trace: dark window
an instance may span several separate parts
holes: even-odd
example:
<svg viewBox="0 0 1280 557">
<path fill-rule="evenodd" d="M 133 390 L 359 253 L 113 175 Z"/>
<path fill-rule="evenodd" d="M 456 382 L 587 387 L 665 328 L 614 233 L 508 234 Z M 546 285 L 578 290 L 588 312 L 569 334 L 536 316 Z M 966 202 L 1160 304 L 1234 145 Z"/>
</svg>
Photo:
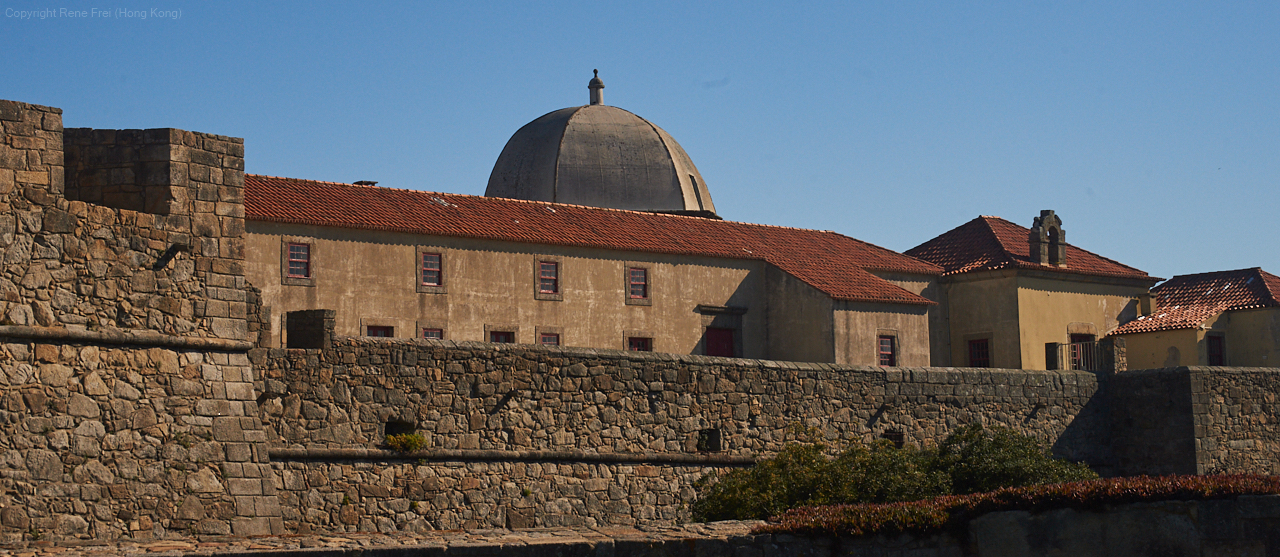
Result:
<svg viewBox="0 0 1280 557">
<path fill-rule="evenodd" d="M 310 260 L 310 244 L 290 243 L 288 246 L 287 276 L 291 278 L 309 278 L 311 275 Z"/>
<path fill-rule="evenodd" d="M 544 261 L 539 263 L 539 292 L 546 294 L 554 294 L 559 292 L 558 277 L 558 263 Z"/>
<path fill-rule="evenodd" d="M 905 443 L 905 434 L 901 431 L 886 431 L 881 434 L 881 438 L 889 441 L 893 443 L 895 447 L 901 449 Z"/>
<path fill-rule="evenodd" d="M 628 337 L 628 350 L 635 351 L 652 351 L 653 347 L 652 338 L 640 337 Z"/>
<path fill-rule="evenodd" d="M 489 336 L 489 342 L 494 343 L 515 343 L 515 333 L 512 331 L 490 331 Z"/>
<path fill-rule="evenodd" d="M 437 253 L 423 253 L 421 265 L 422 279 L 422 284 L 429 286 L 439 286 L 443 285 L 442 268 L 441 264 L 442 260 L 441 254 Z"/>
<path fill-rule="evenodd" d="M 422 337 L 428 339 L 444 339 L 444 333 L 443 329 L 435 328 L 424 328 L 422 333 Z"/>
<path fill-rule="evenodd" d="M 647 270 L 643 268 L 629 268 L 628 272 L 629 290 L 629 297 L 635 299 L 643 299 L 648 298 L 649 294 L 647 275 Z"/>
<path fill-rule="evenodd" d="M 717 452 L 723 450 L 722 433 L 719 428 L 711 428 L 705 429 L 699 431 L 697 442 L 697 450 L 700 452 Z"/>
<path fill-rule="evenodd" d="M 1207 365 L 1212 366 L 1225 366 L 1225 336 L 1217 334 L 1211 334 L 1206 337 L 1207 359 Z"/>
<path fill-rule="evenodd" d="M 373 326 L 371 325 L 366 327 L 366 336 L 373 337 L 394 337 L 394 327 L 390 326 Z"/>
<path fill-rule="evenodd" d="M 987 368 L 991 367 L 991 362 L 989 348 L 989 339 L 976 339 L 968 341 L 969 355 L 969 367 L 974 367 Z"/>
<path fill-rule="evenodd" d="M 560 335 L 556 333 L 541 333 L 539 336 L 539 342 L 541 345 L 552 346 L 556 346 L 560 345 Z"/>
<path fill-rule="evenodd" d="M 724 328 L 707 327 L 705 334 L 705 351 L 707 356 L 735 357 L 734 329 Z"/>
<path fill-rule="evenodd" d="M 413 422 L 399 421 L 389 421 L 385 423 L 385 435 L 389 436 L 394 435 L 412 434 L 416 431 L 416 426 Z"/>
<path fill-rule="evenodd" d="M 897 366 L 896 342 L 896 338 L 891 335 L 880 335 L 878 338 L 878 361 L 880 366 Z"/>
</svg>

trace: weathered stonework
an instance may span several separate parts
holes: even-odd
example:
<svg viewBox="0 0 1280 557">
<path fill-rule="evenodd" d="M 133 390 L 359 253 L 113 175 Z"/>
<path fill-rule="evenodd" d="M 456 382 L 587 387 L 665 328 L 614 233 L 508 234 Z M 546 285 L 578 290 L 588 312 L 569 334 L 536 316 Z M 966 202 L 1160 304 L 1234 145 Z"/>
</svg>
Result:
<svg viewBox="0 0 1280 557">
<path fill-rule="evenodd" d="M 747 457 L 771 453 L 809 431 L 834 445 L 870 441 L 894 431 L 916 445 L 936 442 L 958 426 L 975 421 L 1014 427 L 1053 443 L 1059 453 L 1078 460 L 1109 462 L 1109 451 L 1091 442 L 1106 435 L 1106 416 L 1088 404 L 1098 388 L 1095 374 L 1079 372 L 837 366 L 600 350 L 430 341 L 396 341 L 344 338 L 325 350 L 255 350 L 251 357 L 263 380 L 260 409 L 275 446 L 303 448 L 380 447 L 388 423 L 410 424 L 435 450 L 456 451 L 447 457 L 428 452 L 397 458 L 383 454 L 341 462 L 277 456 L 275 466 L 282 471 L 281 497 L 287 523 L 305 529 L 502 527 L 514 523 L 542 526 L 665 523 L 685 518 L 693 482 L 718 466 L 706 462 L 660 463 L 658 455 L 697 455 L 700 431 L 720 429 L 724 451 L 716 455 Z M 647 456 L 648 462 L 611 464 L 537 457 L 566 450 L 593 455 Z M 486 451 L 518 452 L 527 461 Z"/>
<path fill-rule="evenodd" d="M 245 353 L 252 345 L 246 317 L 262 310 L 250 310 L 243 270 L 243 156 L 241 140 L 177 130 L 73 130 L 64 142 L 60 110 L 0 100 L 0 246 L 4 259 L 0 288 L 0 538 L 33 535 L 67 537 L 163 536 L 169 533 L 240 534 L 283 532 L 272 473 L 260 444 L 267 438 L 257 417 L 252 369 Z M 64 152 L 74 165 L 68 194 L 117 206 L 98 205 L 67 197 Z M 110 181 L 110 188 L 89 181 L 89 177 Z M 130 201 L 126 192 L 148 201 Z"/>
</svg>

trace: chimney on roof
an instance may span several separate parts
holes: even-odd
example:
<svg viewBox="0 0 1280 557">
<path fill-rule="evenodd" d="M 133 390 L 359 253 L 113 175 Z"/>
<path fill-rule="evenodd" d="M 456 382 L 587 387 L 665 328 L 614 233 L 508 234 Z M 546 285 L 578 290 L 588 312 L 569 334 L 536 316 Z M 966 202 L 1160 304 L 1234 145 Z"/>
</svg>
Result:
<svg viewBox="0 0 1280 557">
<path fill-rule="evenodd" d="M 1158 311 L 1158 297 L 1154 294 L 1148 291 L 1138 297 L 1138 303 L 1139 315 L 1144 316 L 1150 316 L 1154 314 Z"/>
<path fill-rule="evenodd" d="M 1051 265 L 1061 267 L 1066 267 L 1065 255 L 1066 249 L 1065 232 L 1062 228 L 1060 218 L 1051 210 L 1042 210 L 1039 217 L 1035 218 L 1029 236 L 1030 257 L 1033 262 L 1043 265 Z"/>
<path fill-rule="evenodd" d="M 375 181 L 371 181 L 363 180 L 354 182 L 354 185 L 367 186 L 371 186 L 369 187 L 375 186 L 379 182 Z"/>
</svg>

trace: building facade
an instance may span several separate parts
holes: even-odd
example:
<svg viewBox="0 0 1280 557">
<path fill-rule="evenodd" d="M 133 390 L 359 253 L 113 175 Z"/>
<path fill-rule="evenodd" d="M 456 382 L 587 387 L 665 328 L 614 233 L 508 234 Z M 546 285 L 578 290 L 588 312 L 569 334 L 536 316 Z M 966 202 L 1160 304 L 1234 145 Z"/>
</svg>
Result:
<svg viewBox="0 0 1280 557">
<path fill-rule="evenodd" d="M 1068 244 L 1059 218 L 1051 211 L 1042 211 L 1030 230 L 998 217 L 982 216 L 905 252 L 945 269 L 939 281 L 940 303 L 932 318 L 933 365 L 1035 369 L 1087 369 L 1098 365 L 1095 342 L 1137 316 L 1138 299 L 1158 280 L 1144 272 Z"/>
<path fill-rule="evenodd" d="M 1259 268 L 1176 276 L 1152 289 L 1150 298 L 1144 300 L 1138 318 L 1120 327 L 1115 333 L 1126 340 L 1130 365 L 1145 368 L 1188 366 L 1220 366 L 1275 367 L 1280 360 L 1280 278 Z"/>
</svg>

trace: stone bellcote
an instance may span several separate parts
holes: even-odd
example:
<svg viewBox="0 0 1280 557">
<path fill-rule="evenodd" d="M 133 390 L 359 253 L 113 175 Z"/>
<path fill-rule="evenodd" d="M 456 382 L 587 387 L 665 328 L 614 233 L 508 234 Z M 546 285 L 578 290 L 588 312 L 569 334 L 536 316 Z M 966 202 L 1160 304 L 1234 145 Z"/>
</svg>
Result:
<svg viewBox="0 0 1280 557">
<path fill-rule="evenodd" d="M 1065 232 L 1062 227 L 1061 220 L 1052 210 L 1042 210 L 1039 217 L 1035 218 L 1029 235 L 1030 255 L 1032 262 L 1044 265 L 1052 265 L 1060 267 L 1067 267 Z"/>
</svg>

